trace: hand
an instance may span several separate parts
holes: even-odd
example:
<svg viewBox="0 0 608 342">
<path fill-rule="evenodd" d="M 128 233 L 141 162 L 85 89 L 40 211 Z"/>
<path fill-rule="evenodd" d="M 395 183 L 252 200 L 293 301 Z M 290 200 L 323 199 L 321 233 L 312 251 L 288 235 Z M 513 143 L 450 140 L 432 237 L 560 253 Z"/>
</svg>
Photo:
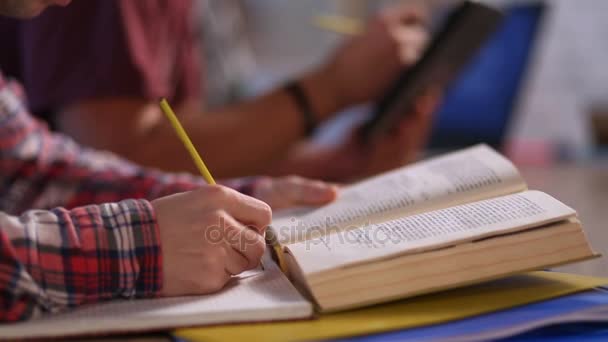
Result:
<svg viewBox="0 0 608 342">
<path fill-rule="evenodd" d="M 280 178 L 263 178 L 255 182 L 253 189 L 253 196 L 263 201 L 271 206 L 275 210 L 301 206 L 320 206 L 333 201 L 337 195 L 337 187 L 333 185 L 319 181 L 314 181 L 296 176 L 289 176 Z"/>
<path fill-rule="evenodd" d="M 262 234 L 270 223 L 272 214 L 269 206 L 261 201 L 254 199 L 222 186 L 206 186 L 198 190 L 162 198 L 152 202 L 158 222 L 163 256 L 163 296 L 172 296 L 204 294 L 220 290 L 233 276 L 247 270 L 257 267 L 265 250 L 265 242 Z"/>
<path fill-rule="evenodd" d="M 325 88 L 329 83 L 333 89 L 332 96 L 338 99 L 343 108 L 375 100 L 391 85 L 402 71 L 404 67 L 416 62 L 425 47 L 429 37 L 426 27 L 427 18 L 422 8 L 401 5 L 387 8 L 368 24 L 364 32 L 344 43 L 322 69 L 321 73 L 325 75 Z"/>
<path fill-rule="evenodd" d="M 426 143 L 431 127 L 433 115 L 439 103 L 440 95 L 439 90 L 431 90 L 421 95 L 411 112 L 404 115 L 403 120 L 387 135 L 365 145 L 360 139 L 360 129 L 356 129 L 344 143 L 334 146 L 323 148 L 313 147 L 307 145 L 290 153 L 290 158 L 277 165 L 278 169 L 283 172 L 292 172 L 296 170 L 307 177 L 339 182 L 346 182 L 355 180 L 393 169 L 415 161 Z"/>
<path fill-rule="evenodd" d="M 427 142 L 432 124 L 433 114 L 438 107 L 440 96 L 438 90 L 430 90 L 420 96 L 411 113 L 406 113 L 400 123 L 387 135 L 371 142 L 366 146 L 360 141 L 359 130 L 355 131 L 349 140 L 334 151 L 333 163 L 334 171 L 337 177 L 347 180 L 352 177 L 357 178 L 366 177 L 394 169 L 415 161 Z"/>
</svg>

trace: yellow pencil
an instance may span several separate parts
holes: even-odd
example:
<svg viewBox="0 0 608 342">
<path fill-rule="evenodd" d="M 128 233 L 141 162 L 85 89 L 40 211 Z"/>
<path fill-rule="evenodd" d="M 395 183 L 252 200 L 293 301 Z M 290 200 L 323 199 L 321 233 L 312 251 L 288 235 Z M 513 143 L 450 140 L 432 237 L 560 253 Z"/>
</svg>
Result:
<svg viewBox="0 0 608 342">
<path fill-rule="evenodd" d="M 182 126 L 174 112 L 166 99 L 161 99 L 160 103 L 160 107 L 167 117 L 171 124 L 175 130 L 178 136 L 191 156 L 193 160 L 199 171 L 208 184 L 215 185 L 216 183 L 207 167 L 194 146 L 186 132 Z"/>
<path fill-rule="evenodd" d="M 208 184 L 215 185 L 216 183 L 210 172 L 191 141 L 185 130 L 166 99 L 161 99 L 160 106 L 175 130 L 178 136 L 190 154 L 199 171 Z M 267 243 L 271 245 L 277 257 L 279 266 L 286 273 L 286 263 L 282 254 L 282 249 L 275 236 L 268 231 L 266 235 Z M 262 269 L 265 269 L 263 262 L 262 264 Z"/>
</svg>

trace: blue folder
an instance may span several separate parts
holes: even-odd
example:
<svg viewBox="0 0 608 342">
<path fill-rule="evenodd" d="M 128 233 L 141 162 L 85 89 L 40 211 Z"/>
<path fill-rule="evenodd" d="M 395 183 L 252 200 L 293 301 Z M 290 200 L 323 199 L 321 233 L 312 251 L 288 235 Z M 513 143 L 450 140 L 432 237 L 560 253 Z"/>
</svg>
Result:
<svg viewBox="0 0 608 342">
<path fill-rule="evenodd" d="M 579 341 L 583 342 L 600 341 L 608 341 L 608 325 L 605 323 L 574 323 L 572 324 L 568 324 L 553 326 L 551 326 L 508 338 L 499 340 L 496 342 L 525 342 L 529 341 L 550 342 L 564 342 Z"/>
<path fill-rule="evenodd" d="M 497 331 L 526 326 L 531 322 L 542 321 L 552 318 L 562 317 L 584 311 L 608 307 L 608 291 L 601 289 L 595 290 L 498 312 L 444 324 L 408 330 L 337 340 L 343 342 L 349 341 L 356 342 L 416 341 L 439 340 L 463 336 L 463 340 L 467 340 L 466 336 L 474 336 L 486 332 Z M 570 341 L 574 339 L 578 341 L 585 341 L 608 340 L 608 310 L 605 317 L 601 317 L 600 321 L 595 321 L 591 323 L 583 322 L 574 322 L 545 326 L 529 327 L 535 330 L 521 331 L 512 336 L 502 336 L 500 341 L 544 341 Z"/>
</svg>

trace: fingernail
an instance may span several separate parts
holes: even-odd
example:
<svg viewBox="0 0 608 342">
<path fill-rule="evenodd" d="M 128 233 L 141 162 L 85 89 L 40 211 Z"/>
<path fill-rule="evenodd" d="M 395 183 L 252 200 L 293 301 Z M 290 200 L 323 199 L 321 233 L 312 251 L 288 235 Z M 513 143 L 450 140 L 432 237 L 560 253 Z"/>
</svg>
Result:
<svg viewBox="0 0 608 342">
<path fill-rule="evenodd" d="M 336 197 L 337 191 L 336 187 L 331 185 L 323 184 L 319 184 L 315 189 L 314 194 L 317 198 L 318 200 L 323 201 L 328 201 L 332 200 Z"/>
</svg>

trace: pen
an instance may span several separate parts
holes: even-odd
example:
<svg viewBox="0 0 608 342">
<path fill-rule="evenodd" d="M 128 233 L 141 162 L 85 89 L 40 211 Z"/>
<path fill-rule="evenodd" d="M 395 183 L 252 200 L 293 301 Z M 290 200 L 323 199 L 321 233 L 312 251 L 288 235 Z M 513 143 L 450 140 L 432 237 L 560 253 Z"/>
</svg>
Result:
<svg viewBox="0 0 608 342">
<path fill-rule="evenodd" d="M 321 29 L 344 35 L 356 35 L 360 33 L 363 29 L 363 25 L 360 20 L 353 18 L 343 16 L 333 15 L 318 15 L 312 19 L 313 25 Z"/>
<path fill-rule="evenodd" d="M 191 156 L 200 173 L 208 184 L 215 185 L 216 183 L 210 172 L 187 134 L 185 130 L 166 99 L 162 98 L 160 102 L 160 107 L 170 122 L 180 139 Z M 271 245 L 277 258 L 279 266 L 286 273 L 286 264 L 283 258 L 282 250 L 275 236 L 269 230 L 265 237 L 266 241 Z M 260 263 L 263 270 L 265 269 L 264 264 Z"/>
</svg>

